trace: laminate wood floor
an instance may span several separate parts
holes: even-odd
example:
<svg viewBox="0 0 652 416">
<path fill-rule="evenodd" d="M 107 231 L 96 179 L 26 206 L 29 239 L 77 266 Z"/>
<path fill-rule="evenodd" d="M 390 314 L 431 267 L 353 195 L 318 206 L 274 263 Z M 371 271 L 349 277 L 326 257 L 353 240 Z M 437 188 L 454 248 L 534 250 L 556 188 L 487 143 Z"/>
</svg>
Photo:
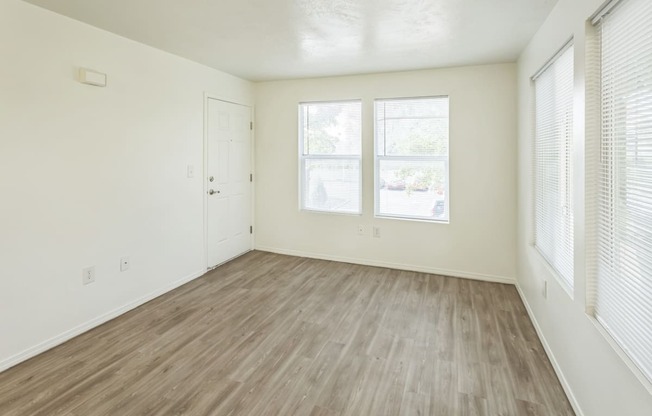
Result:
<svg viewBox="0 0 652 416">
<path fill-rule="evenodd" d="M 0 374 L 0 415 L 119 415 L 303 415 L 310 416 L 359 415 L 508 415 L 527 416 L 570 415 L 574 414 L 513 286 L 258 252 L 251 252 L 181 287 L 45 353 Z"/>
</svg>

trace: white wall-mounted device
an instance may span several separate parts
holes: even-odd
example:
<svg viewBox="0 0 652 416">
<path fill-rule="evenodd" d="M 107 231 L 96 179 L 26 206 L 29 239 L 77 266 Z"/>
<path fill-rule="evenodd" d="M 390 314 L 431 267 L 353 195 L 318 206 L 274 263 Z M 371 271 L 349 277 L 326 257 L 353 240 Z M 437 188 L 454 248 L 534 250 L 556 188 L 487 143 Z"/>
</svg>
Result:
<svg viewBox="0 0 652 416">
<path fill-rule="evenodd" d="M 106 74 L 95 71 L 85 68 L 79 68 L 79 82 L 90 85 L 102 87 L 106 87 L 107 83 L 107 76 Z"/>
</svg>

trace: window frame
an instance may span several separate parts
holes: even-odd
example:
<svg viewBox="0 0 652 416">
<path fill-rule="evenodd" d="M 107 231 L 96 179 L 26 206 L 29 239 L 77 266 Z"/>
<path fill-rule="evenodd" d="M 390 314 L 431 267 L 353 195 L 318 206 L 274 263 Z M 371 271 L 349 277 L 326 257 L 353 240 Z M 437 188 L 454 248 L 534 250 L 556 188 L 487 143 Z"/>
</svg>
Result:
<svg viewBox="0 0 652 416">
<path fill-rule="evenodd" d="M 363 174 L 363 142 L 362 138 L 364 121 L 363 120 L 364 112 L 362 99 L 344 99 L 336 100 L 300 101 L 297 108 L 298 114 L 297 132 L 298 134 L 298 167 L 299 171 L 298 190 L 298 200 L 299 210 L 304 212 L 350 216 L 361 216 L 363 211 L 363 184 L 362 180 Z M 313 155 L 304 153 L 305 142 L 304 137 L 303 111 L 303 106 L 308 105 L 331 104 L 337 104 L 339 103 L 359 103 L 360 111 L 360 132 L 359 136 L 360 144 L 360 154 L 356 156 L 354 155 Z M 354 212 L 332 211 L 333 210 L 315 209 L 306 207 L 306 195 L 305 166 L 307 160 L 353 160 L 358 161 L 359 166 L 358 179 L 358 210 Z"/>
<path fill-rule="evenodd" d="M 374 131 L 373 140 L 374 144 L 373 148 L 374 154 L 374 218 L 383 219 L 390 219 L 431 223 L 438 224 L 450 224 L 450 122 L 450 95 L 444 94 L 442 95 L 436 95 L 405 97 L 375 98 L 373 104 L 373 127 Z M 446 156 L 395 156 L 379 155 L 379 145 L 377 123 L 377 114 L 378 104 L 382 102 L 393 101 L 408 101 L 434 99 L 445 99 L 447 100 L 448 108 L 448 131 Z M 448 214 L 446 218 L 442 219 L 410 216 L 397 214 L 385 214 L 380 212 L 380 164 L 382 160 L 415 162 L 444 162 L 446 177 L 444 187 L 445 197 L 446 195 L 444 210 Z"/>
</svg>

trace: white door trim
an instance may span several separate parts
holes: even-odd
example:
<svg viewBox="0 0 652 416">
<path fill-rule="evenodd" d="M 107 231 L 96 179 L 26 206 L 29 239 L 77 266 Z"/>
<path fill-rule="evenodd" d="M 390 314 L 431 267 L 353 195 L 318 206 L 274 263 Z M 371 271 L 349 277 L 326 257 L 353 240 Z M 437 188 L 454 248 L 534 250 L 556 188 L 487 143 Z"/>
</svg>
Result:
<svg viewBox="0 0 652 416">
<path fill-rule="evenodd" d="M 205 271 L 209 269 L 208 262 L 208 201 L 207 197 L 208 193 L 207 179 L 208 155 L 208 104 L 210 99 L 247 107 L 250 111 L 250 121 L 253 122 L 254 114 L 253 106 L 224 98 L 220 96 L 208 92 L 204 92 L 203 105 L 203 155 L 202 178 L 203 206 L 203 263 Z M 254 147 L 255 143 L 253 129 L 250 129 L 250 155 L 251 171 L 255 180 Z M 254 183 L 250 181 L 251 209 L 251 215 L 250 222 L 255 231 L 254 217 L 255 197 L 255 190 Z M 250 234 L 250 250 L 254 249 L 254 233 Z"/>
</svg>

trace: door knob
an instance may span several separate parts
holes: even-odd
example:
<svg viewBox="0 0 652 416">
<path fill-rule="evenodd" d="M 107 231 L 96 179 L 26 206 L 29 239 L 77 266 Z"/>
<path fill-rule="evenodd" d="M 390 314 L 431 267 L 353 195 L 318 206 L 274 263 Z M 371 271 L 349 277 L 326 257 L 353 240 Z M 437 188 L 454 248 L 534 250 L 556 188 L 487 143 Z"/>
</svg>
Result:
<svg viewBox="0 0 652 416">
<path fill-rule="evenodd" d="M 212 195 L 216 193 L 220 194 L 218 193 L 220 193 L 219 189 L 218 191 L 216 191 L 212 189 L 210 189 L 208 193 L 210 194 L 208 195 Z"/>
</svg>

